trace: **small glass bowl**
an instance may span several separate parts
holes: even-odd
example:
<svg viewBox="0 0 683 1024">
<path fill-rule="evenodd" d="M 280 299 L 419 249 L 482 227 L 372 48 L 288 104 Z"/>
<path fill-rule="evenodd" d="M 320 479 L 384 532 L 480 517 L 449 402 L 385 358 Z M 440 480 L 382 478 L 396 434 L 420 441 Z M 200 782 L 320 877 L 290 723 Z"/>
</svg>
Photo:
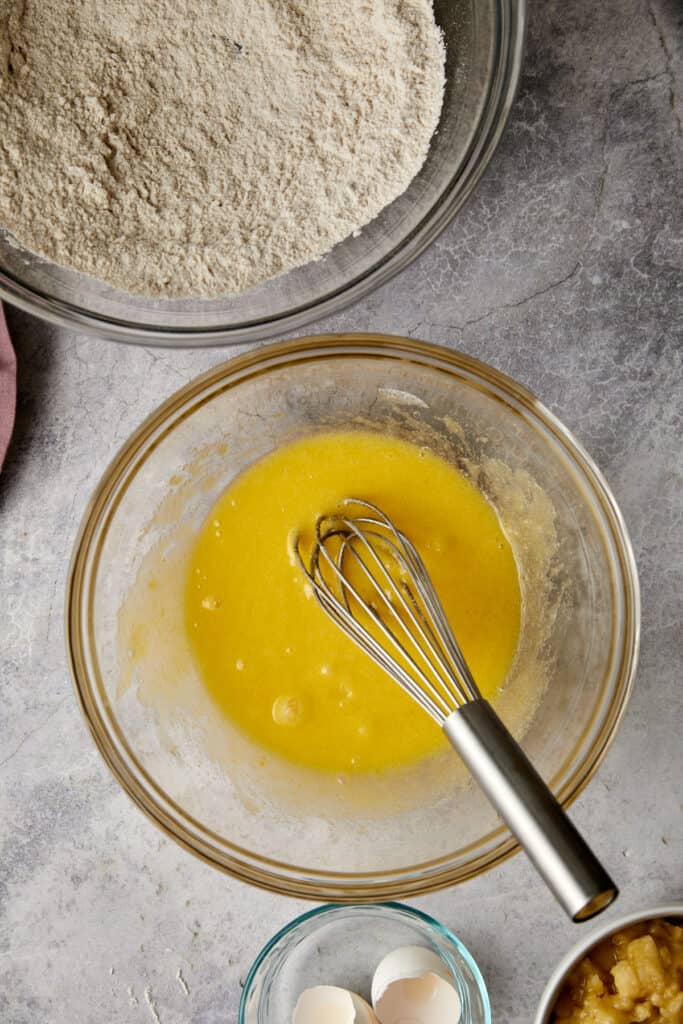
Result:
<svg viewBox="0 0 683 1024">
<path fill-rule="evenodd" d="M 252 966 L 243 990 L 239 1011 L 239 1024 L 289 1024 L 298 997 L 304 989 L 324 984 L 347 988 L 369 1000 L 372 976 L 376 967 L 388 952 L 405 945 L 424 945 L 439 954 L 451 977 L 462 1003 L 461 1024 L 491 1024 L 490 1000 L 484 980 L 470 952 L 449 930 L 428 915 L 399 903 L 342 906 L 328 905 L 317 908 L 293 920 L 267 943 Z"/>
</svg>

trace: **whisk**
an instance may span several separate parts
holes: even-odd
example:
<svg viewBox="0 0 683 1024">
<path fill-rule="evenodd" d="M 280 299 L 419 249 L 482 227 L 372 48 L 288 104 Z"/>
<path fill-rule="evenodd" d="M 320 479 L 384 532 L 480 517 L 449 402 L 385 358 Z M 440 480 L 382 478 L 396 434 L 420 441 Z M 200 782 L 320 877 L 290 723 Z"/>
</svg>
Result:
<svg viewBox="0 0 683 1024">
<path fill-rule="evenodd" d="M 588 920 L 615 900 L 618 890 L 549 789 L 487 701 L 482 698 L 417 549 L 380 509 L 366 501 L 350 498 L 342 502 L 337 513 L 319 518 L 315 527 L 315 542 L 307 559 L 303 556 L 300 537 L 294 542 L 298 558 L 320 606 L 337 625 L 402 687 L 438 724 L 567 913 L 576 921 Z"/>
</svg>

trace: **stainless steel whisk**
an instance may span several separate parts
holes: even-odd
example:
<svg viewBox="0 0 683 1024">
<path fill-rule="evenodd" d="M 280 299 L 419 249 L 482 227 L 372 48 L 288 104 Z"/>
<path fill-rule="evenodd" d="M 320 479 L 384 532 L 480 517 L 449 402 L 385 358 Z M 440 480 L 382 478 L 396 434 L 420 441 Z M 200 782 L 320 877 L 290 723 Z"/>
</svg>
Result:
<svg viewBox="0 0 683 1024">
<path fill-rule="evenodd" d="M 299 537 L 295 544 L 299 561 L 319 603 L 329 617 L 377 663 L 442 727 L 447 737 L 567 913 L 576 921 L 588 920 L 615 900 L 618 890 L 548 788 L 487 701 L 480 694 L 422 560 L 414 545 L 379 508 L 365 501 L 349 498 L 341 503 L 339 513 L 319 518 L 315 526 L 315 542 L 308 559 L 304 561 Z"/>
</svg>

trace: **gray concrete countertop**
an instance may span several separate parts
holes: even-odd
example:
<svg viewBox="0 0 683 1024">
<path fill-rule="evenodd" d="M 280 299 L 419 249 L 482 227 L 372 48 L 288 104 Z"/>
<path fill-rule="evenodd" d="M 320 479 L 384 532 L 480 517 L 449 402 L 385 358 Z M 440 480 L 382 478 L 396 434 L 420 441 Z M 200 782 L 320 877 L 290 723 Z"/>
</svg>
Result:
<svg viewBox="0 0 683 1024">
<path fill-rule="evenodd" d="M 492 363 L 533 389 L 583 442 L 605 473 L 626 517 L 640 570 L 643 602 L 642 654 L 635 692 L 621 730 L 602 768 L 571 812 L 621 883 L 623 895 L 611 914 L 655 902 L 683 898 L 681 538 L 681 193 L 682 50 L 677 0 L 579 0 L 570 4 L 551 1 L 531 3 L 528 49 L 521 91 L 502 145 L 472 201 L 446 233 L 408 271 L 361 304 L 311 330 L 371 330 L 407 334 L 462 349 Z M 73 696 L 63 643 L 63 593 L 69 554 L 88 496 L 113 453 L 142 418 L 173 390 L 232 353 L 127 348 L 56 329 L 10 309 L 8 319 L 20 362 L 17 430 L 0 483 L 1 626 L 0 721 L 0 1020 L 5 1024 L 235 1024 L 241 981 L 264 941 L 304 905 L 248 888 L 205 867 L 157 831 L 118 787 L 96 752 Z M 418 902 L 458 933 L 477 957 L 489 984 L 496 1024 L 528 1024 L 548 975 L 559 956 L 589 927 L 567 924 L 521 855 L 485 877 Z"/>
</svg>

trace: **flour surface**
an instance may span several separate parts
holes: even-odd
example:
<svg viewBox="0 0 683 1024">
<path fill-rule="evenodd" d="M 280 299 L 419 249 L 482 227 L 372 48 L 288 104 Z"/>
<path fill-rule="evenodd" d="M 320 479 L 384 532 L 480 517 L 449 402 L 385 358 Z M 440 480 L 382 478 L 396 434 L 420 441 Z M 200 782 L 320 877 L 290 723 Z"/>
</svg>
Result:
<svg viewBox="0 0 683 1024">
<path fill-rule="evenodd" d="M 211 296 L 238 292 L 320 256 L 366 224 L 406 189 L 423 164 L 440 115 L 444 84 L 444 46 L 429 0 L 29 0 L 0 0 L 0 224 L 29 250 L 130 292 L 160 297 Z"/>
</svg>

